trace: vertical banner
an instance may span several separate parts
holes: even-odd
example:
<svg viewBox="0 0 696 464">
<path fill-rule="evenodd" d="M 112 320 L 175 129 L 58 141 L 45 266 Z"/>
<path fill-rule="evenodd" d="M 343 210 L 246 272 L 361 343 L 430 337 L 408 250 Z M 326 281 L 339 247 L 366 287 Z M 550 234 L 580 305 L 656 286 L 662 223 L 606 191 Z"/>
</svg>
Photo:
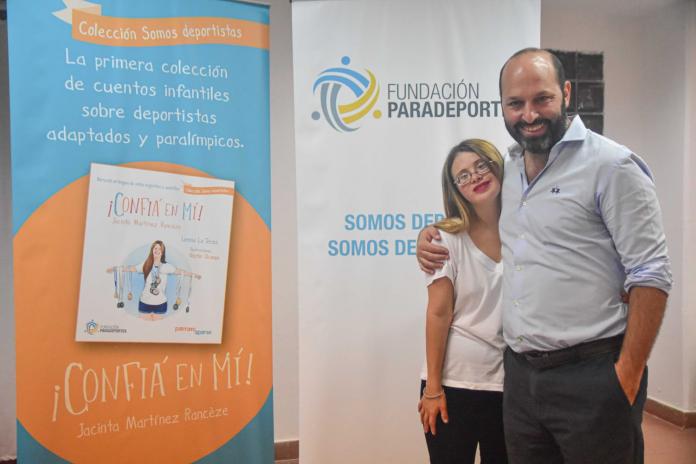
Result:
<svg viewBox="0 0 696 464">
<path fill-rule="evenodd" d="M 420 370 L 425 354 L 424 336 L 426 289 L 415 259 L 415 238 L 420 229 L 442 217 L 440 171 L 449 149 L 463 139 L 475 137 L 491 140 L 503 153 L 511 141 L 504 127 L 498 89 L 498 75 L 501 65 L 515 50 L 539 44 L 540 2 L 534 1 L 489 2 L 453 0 L 368 0 L 345 2 L 293 1 L 293 39 L 298 207 L 300 342 L 300 416 L 301 460 L 304 464 L 381 463 L 420 463 L 428 460 L 417 409 Z"/>
<path fill-rule="evenodd" d="M 273 463 L 271 326 L 268 7 L 223 0 L 151 0 L 139 2 L 66 0 L 34 1 L 8 1 L 17 383 L 18 461 L 28 463 L 218 462 Z"/>
</svg>

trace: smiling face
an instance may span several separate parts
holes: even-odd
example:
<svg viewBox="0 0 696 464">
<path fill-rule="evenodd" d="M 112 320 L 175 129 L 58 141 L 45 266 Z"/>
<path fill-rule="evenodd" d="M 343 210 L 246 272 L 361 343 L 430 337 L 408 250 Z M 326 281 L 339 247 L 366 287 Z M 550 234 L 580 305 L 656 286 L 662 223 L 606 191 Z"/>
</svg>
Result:
<svg viewBox="0 0 696 464">
<path fill-rule="evenodd" d="M 501 94 L 503 105 L 503 114 L 506 127 L 511 136 L 526 150 L 532 153 L 546 155 L 554 144 L 562 138 L 566 130 L 567 124 L 566 110 L 570 97 L 570 84 L 567 80 L 561 88 L 555 69 L 547 52 L 528 52 L 511 59 L 505 66 L 501 75 Z"/>
<path fill-rule="evenodd" d="M 154 261 L 158 263 L 162 263 L 166 262 L 165 253 L 166 253 L 164 243 L 158 240 L 152 244 L 150 253 Z"/>
<path fill-rule="evenodd" d="M 455 179 L 464 172 L 468 172 L 471 177 L 470 182 L 461 186 L 457 185 L 456 187 L 464 198 L 474 207 L 489 202 L 493 202 L 497 200 L 501 187 L 500 182 L 490 168 L 485 174 L 478 174 L 476 167 L 490 161 L 480 156 L 476 153 L 468 151 L 464 151 L 458 153 L 451 165 L 451 177 Z"/>
</svg>

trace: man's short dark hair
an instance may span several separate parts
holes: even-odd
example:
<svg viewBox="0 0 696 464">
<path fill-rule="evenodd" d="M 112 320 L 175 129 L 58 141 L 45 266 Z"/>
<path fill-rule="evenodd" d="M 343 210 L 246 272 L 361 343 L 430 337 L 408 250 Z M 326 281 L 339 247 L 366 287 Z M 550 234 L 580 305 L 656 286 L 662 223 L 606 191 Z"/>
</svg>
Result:
<svg viewBox="0 0 696 464">
<path fill-rule="evenodd" d="M 551 62 L 554 68 L 559 86 L 563 93 L 563 87 L 566 80 L 564 68 L 559 58 L 550 50 L 533 47 L 529 47 L 520 50 L 511 55 L 501 68 L 499 76 L 499 93 L 502 100 L 502 75 L 505 68 L 510 61 L 515 58 L 524 54 L 533 53 L 545 52 L 549 54 L 551 59 Z"/>
</svg>

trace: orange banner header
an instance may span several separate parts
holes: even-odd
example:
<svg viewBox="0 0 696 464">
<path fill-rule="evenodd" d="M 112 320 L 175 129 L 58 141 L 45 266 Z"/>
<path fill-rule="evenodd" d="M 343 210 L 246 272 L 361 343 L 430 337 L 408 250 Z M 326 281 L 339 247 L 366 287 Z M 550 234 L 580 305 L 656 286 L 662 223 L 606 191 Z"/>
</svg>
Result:
<svg viewBox="0 0 696 464">
<path fill-rule="evenodd" d="M 227 195 L 231 195 L 233 196 L 235 192 L 234 188 L 228 187 L 197 187 L 186 184 L 184 184 L 183 192 L 187 194 L 198 195 L 214 195 L 218 194 Z"/>
<path fill-rule="evenodd" d="M 220 44 L 269 49 L 268 25 L 250 21 L 217 17 L 132 18 L 110 17 L 74 9 L 72 13 L 72 37 L 77 40 L 101 45 L 136 47 L 207 44 Z"/>
</svg>

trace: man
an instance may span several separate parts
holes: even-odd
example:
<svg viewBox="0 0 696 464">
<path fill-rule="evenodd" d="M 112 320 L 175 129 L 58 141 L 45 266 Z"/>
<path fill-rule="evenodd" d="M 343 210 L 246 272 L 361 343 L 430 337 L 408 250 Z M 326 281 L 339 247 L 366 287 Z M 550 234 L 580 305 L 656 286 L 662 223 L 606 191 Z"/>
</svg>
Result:
<svg viewBox="0 0 696 464">
<path fill-rule="evenodd" d="M 646 397 L 647 379 L 646 362 L 663 317 L 667 295 L 671 287 L 671 273 L 656 194 L 649 169 L 642 160 L 626 148 L 587 130 L 578 116 L 569 123 L 566 115 L 571 89 L 558 58 L 540 49 L 524 49 L 511 56 L 500 72 L 500 90 L 505 126 L 517 144 L 510 148 L 505 167 L 500 225 L 504 266 L 503 293 L 503 330 L 508 348 L 505 353 L 504 420 L 508 454 L 511 463 L 639 463 L 643 461 L 642 412 Z M 438 266 L 447 252 L 430 242 L 438 234 L 432 226 L 420 234 L 417 253 L 420 265 L 426 271 Z M 621 301 L 621 290 L 629 292 L 628 310 Z"/>
</svg>

